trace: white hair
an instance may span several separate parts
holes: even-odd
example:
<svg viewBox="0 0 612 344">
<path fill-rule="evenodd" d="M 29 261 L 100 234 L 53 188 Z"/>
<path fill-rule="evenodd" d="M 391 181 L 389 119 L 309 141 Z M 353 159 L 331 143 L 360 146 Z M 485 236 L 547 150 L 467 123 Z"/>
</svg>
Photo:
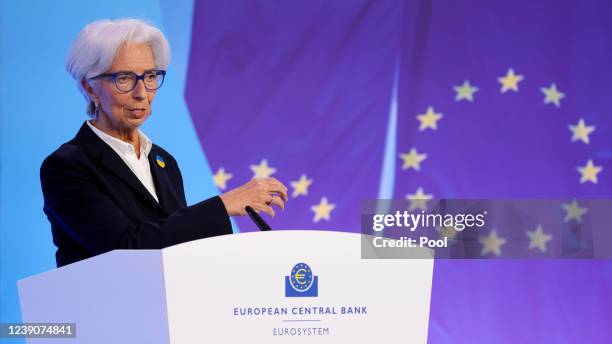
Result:
<svg viewBox="0 0 612 344">
<path fill-rule="evenodd" d="M 74 42 L 68 55 L 66 66 L 67 70 L 77 82 L 79 89 L 88 101 L 87 112 L 90 116 L 94 116 L 95 106 L 82 85 L 82 80 L 94 77 L 107 71 L 110 67 L 118 49 L 126 43 L 145 43 L 151 47 L 155 60 L 156 68 L 165 70 L 169 64 L 170 52 L 168 41 L 160 30 L 144 20 L 128 18 L 113 20 L 105 19 L 92 22 L 83 28 Z"/>
</svg>

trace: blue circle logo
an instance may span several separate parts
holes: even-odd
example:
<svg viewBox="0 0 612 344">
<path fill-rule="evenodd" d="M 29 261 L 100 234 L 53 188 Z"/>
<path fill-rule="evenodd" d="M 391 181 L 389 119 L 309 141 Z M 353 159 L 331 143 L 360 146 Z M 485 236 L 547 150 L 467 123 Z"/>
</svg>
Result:
<svg viewBox="0 0 612 344">
<path fill-rule="evenodd" d="M 298 263 L 292 268 L 290 276 L 290 282 L 293 289 L 299 292 L 303 292 L 308 290 L 312 285 L 313 280 L 313 276 L 311 268 L 305 263 Z"/>
</svg>

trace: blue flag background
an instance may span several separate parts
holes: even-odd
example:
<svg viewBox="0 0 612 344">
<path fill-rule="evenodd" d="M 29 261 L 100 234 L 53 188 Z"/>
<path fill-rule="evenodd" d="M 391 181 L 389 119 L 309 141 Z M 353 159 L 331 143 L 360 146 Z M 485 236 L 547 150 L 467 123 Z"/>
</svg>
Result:
<svg viewBox="0 0 612 344">
<path fill-rule="evenodd" d="M 611 4 L 601 1 L 582 3 L 571 1 L 461 1 L 313 1 L 306 2 L 234 1 L 201 1 L 195 7 L 186 98 L 203 147 L 221 189 L 239 185 L 257 175 L 257 166 L 288 184 L 294 182 L 285 214 L 268 221 L 276 229 L 360 230 L 360 203 L 367 198 L 543 198 L 558 199 L 560 224 L 565 216 L 561 206 L 574 198 L 611 198 L 612 155 L 610 90 L 612 50 Z M 430 343 L 471 343 L 475 342 L 538 343 L 610 342 L 612 335 L 605 325 L 612 316 L 612 274 L 609 261 L 449 261 L 436 261 L 429 334 Z M 527 228 L 500 228 L 495 231 L 500 238 L 523 235 Z M 305 194 L 295 187 L 303 174 L 310 183 Z M 242 231 L 255 229 L 248 221 L 238 221 Z"/>
<path fill-rule="evenodd" d="M 221 170 L 233 176 L 224 184 L 228 188 L 239 186 L 255 175 L 251 167 L 264 163 L 272 169 L 267 175 L 284 181 L 293 193 L 290 182 L 302 179 L 312 182 L 304 194 L 294 192 L 284 214 L 270 221 L 272 228 L 311 229 L 341 229 L 358 231 L 361 200 L 365 197 L 376 198 L 381 174 L 388 112 L 399 45 L 401 14 L 399 1 L 370 2 L 356 1 L 351 3 L 322 1 L 284 2 L 202 1 L 195 4 L 191 51 L 186 91 L 186 99 L 204 149 L 214 174 Z M 335 206 L 328 219 L 314 221 L 315 215 L 311 208 L 323 199 Z M 256 229 L 247 217 L 238 221 L 242 231 Z"/>
</svg>

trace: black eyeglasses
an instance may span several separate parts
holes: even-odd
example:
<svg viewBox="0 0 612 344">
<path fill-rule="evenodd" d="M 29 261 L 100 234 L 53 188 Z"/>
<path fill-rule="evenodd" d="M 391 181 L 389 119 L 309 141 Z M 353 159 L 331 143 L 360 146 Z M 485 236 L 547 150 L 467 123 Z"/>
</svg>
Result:
<svg viewBox="0 0 612 344">
<path fill-rule="evenodd" d="M 149 70 L 140 75 L 130 71 L 122 71 L 114 73 L 103 73 L 89 79 L 91 80 L 101 78 L 110 78 L 114 83 L 118 91 L 126 93 L 132 91 L 136 86 L 139 80 L 143 80 L 144 86 L 147 91 L 153 91 L 159 89 L 162 85 L 165 77 L 166 71 L 162 70 Z"/>
</svg>

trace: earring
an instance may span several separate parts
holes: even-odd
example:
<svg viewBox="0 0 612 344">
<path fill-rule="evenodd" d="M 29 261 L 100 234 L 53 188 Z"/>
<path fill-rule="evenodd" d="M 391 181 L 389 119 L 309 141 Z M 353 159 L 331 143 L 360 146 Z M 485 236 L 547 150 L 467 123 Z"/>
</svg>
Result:
<svg viewBox="0 0 612 344">
<path fill-rule="evenodd" d="M 94 116 L 97 120 L 99 117 L 99 106 L 97 102 L 94 102 Z"/>
</svg>

